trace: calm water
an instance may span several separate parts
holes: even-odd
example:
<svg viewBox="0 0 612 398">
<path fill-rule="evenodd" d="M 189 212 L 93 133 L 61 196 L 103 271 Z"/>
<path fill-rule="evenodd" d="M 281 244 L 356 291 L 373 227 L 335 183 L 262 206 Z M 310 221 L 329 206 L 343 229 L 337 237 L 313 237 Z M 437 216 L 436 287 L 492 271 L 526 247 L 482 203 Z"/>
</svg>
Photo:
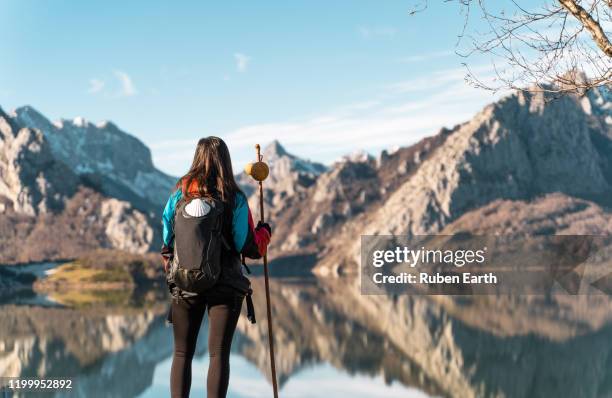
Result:
<svg viewBox="0 0 612 398">
<path fill-rule="evenodd" d="M 612 305 L 606 298 L 485 299 L 476 303 L 463 299 L 451 300 L 447 298 L 361 296 L 354 279 L 318 279 L 311 276 L 281 275 L 272 281 L 278 371 L 282 397 L 427 397 L 431 396 L 594 397 L 612 396 L 612 328 L 609 321 Z M 172 331 L 165 323 L 166 301 L 148 301 L 144 304 L 122 308 L 105 307 L 67 308 L 49 298 L 30 293 L 4 300 L 0 307 L 0 376 L 41 377 L 71 377 L 74 381 L 73 391 L 53 396 L 95 397 L 167 397 L 172 350 Z M 267 341 L 262 279 L 256 276 L 253 280 L 258 323 L 252 326 L 242 316 L 233 344 L 230 397 L 271 397 L 272 393 L 268 376 Z M 201 331 L 193 372 L 192 396 L 205 396 L 205 377 L 208 361 L 206 346 L 207 328 L 205 324 Z M 30 266 L 27 272 L 39 273 L 53 267 L 48 265 Z M 26 396 L 45 396 L 32 393 Z"/>
</svg>

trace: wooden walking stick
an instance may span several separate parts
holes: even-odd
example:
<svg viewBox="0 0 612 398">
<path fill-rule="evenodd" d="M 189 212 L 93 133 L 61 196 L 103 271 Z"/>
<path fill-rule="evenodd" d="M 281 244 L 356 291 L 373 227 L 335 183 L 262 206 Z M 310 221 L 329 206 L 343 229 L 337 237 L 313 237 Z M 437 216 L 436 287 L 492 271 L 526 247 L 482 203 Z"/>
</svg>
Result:
<svg viewBox="0 0 612 398">
<path fill-rule="evenodd" d="M 274 398 L 278 398 L 278 391 L 276 374 L 274 350 L 274 342 L 271 308 L 271 303 L 269 285 L 269 275 L 267 259 L 267 251 L 263 258 L 265 288 L 267 313 L 269 346 L 271 373 Z M 263 182 L 267 177 L 269 173 L 269 169 L 266 163 L 263 162 L 263 157 L 260 153 L 260 145 L 256 143 L 257 162 L 248 164 L 245 168 L 245 172 L 257 181 L 259 185 L 260 213 L 260 219 L 262 223 L 265 222 L 263 196 Z"/>
</svg>

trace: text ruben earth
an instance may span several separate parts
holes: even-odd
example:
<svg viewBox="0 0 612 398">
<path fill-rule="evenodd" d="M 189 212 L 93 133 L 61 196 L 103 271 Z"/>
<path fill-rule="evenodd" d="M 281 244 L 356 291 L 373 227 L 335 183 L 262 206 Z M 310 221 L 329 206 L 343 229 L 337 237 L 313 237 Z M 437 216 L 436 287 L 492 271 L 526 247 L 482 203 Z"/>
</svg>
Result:
<svg viewBox="0 0 612 398">
<path fill-rule="evenodd" d="M 392 250 L 376 250 L 372 252 L 372 267 L 380 268 L 386 265 L 406 264 L 413 269 L 419 265 L 434 264 L 453 265 L 460 268 L 468 265 L 481 265 L 486 262 L 487 247 L 474 250 L 457 250 L 427 249 L 423 247 L 416 249 L 412 249 L 408 247 L 397 247 Z M 497 284 L 497 277 L 493 272 L 476 274 L 468 272 L 450 275 L 437 272 L 433 273 L 421 272 L 417 274 L 404 272 L 397 274 L 386 275 L 381 272 L 377 272 L 372 275 L 373 282 L 377 284 L 414 284 L 418 283 L 425 284 Z"/>
</svg>

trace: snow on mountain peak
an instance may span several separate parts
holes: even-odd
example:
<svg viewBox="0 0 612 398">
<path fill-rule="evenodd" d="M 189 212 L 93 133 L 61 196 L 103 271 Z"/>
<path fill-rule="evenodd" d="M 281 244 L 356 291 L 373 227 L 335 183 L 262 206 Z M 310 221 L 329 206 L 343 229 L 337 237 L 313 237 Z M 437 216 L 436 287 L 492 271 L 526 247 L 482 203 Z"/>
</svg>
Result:
<svg viewBox="0 0 612 398">
<path fill-rule="evenodd" d="M 121 130 L 110 122 L 104 122 L 94 125 L 81 116 L 70 119 L 61 119 L 53 123 L 29 105 L 15 109 L 15 122 L 21 127 L 27 127 L 40 130 L 48 143 L 54 156 L 65 164 L 77 174 L 97 174 L 112 182 L 103 182 L 102 187 L 121 199 L 133 198 L 135 194 L 153 204 L 163 203 L 176 179 L 156 169 L 153 165 L 149 148 L 137 138 Z"/>
<path fill-rule="evenodd" d="M 80 116 L 78 116 L 74 118 L 72 122 L 75 126 L 80 127 L 85 127 L 87 124 L 88 123 L 86 119 Z"/>
<path fill-rule="evenodd" d="M 360 163 L 367 162 L 374 159 L 374 158 L 371 154 L 364 150 L 358 150 L 348 155 L 345 155 L 340 158 L 339 162 L 347 162 Z"/>
</svg>

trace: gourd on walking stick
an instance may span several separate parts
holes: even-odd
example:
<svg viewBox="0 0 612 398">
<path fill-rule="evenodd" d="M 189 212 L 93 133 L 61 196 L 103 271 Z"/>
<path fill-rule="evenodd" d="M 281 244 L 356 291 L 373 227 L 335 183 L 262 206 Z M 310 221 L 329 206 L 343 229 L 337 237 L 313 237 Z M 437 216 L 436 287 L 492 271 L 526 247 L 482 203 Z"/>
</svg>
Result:
<svg viewBox="0 0 612 398">
<path fill-rule="evenodd" d="M 278 391 L 275 364 L 273 337 L 273 332 L 269 283 L 269 276 L 267 258 L 267 251 L 263 258 L 265 288 L 267 313 L 269 346 L 271 373 L 274 398 L 278 398 Z M 245 168 L 245 172 L 258 182 L 259 186 L 260 206 L 260 219 L 262 223 L 265 222 L 264 215 L 263 190 L 263 181 L 269 176 L 269 169 L 266 163 L 263 162 L 263 157 L 260 153 L 260 147 L 258 143 L 255 147 L 257 154 L 257 162 L 248 164 Z"/>
</svg>

